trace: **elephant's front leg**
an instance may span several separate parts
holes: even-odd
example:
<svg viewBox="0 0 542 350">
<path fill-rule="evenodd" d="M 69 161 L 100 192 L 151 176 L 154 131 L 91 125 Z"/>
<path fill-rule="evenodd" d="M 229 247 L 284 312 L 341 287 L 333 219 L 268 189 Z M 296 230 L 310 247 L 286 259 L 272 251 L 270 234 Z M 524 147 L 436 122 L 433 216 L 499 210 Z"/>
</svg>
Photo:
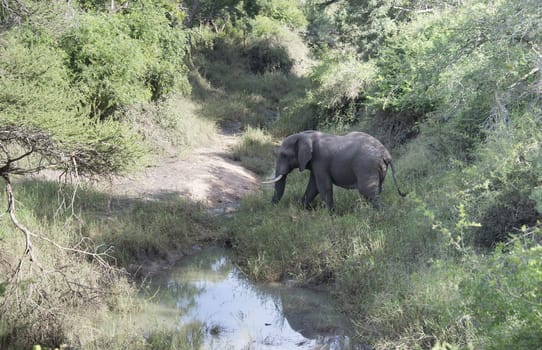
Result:
<svg viewBox="0 0 542 350">
<path fill-rule="evenodd" d="M 321 198 L 325 203 L 330 212 L 334 211 L 333 192 L 333 185 L 330 176 L 324 173 L 320 173 L 315 175 L 316 185 Z"/>
<path fill-rule="evenodd" d="M 318 193 L 318 190 L 313 172 L 311 171 L 310 175 L 310 179 L 305 192 L 302 199 L 302 203 L 305 208 L 308 209 L 311 207 L 311 204 L 314 199 Z"/>
</svg>

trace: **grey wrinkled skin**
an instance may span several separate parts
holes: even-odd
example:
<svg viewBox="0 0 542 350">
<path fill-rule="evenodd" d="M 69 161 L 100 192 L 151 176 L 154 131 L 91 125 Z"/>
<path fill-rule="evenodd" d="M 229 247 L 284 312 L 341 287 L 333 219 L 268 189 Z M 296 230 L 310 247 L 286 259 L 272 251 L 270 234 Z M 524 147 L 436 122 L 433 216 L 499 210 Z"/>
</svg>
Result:
<svg viewBox="0 0 542 350">
<path fill-rule="evenodd" d="M 274 204 L 280 201 L 284 193 L 287 175 L 296 168 L 302 171 L 306 169 L 310 171 L 310 179 L 302 199 L 303 205 L 308 209 L 318 193 L 328 208 L 331 212 L 334 208 L 333 197 L 333 184 L 348 189 L 357 189 L 361 195 L 367 198 L 377 210 L 381 209 L 380 195 L 388 166 L 391 166 L 394 183 L 400 195 L 405 196 L 398 188 L 392 157 L 387 149 L 375 138 L 363 132 L 353 132 L 343 136 L 339 136 L 310 130 L 288 136 L 283 142 L 278 151 L 275 172 L 276 176 L 283 175 L 281 179 L 275 183 L 275 192 L 272 200 Z"/>
</svg>

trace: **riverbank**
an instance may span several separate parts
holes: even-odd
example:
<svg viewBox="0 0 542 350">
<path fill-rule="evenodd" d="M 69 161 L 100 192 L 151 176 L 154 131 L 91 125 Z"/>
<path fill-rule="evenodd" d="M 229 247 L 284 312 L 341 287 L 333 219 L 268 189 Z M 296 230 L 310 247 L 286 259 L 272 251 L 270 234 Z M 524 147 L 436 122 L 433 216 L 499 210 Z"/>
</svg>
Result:
<svg viewBox="0 0 542 350">
<path fill-rule="evenodd" d="M 20 280 L 30 284 L 29 294 L 11 290 L 9 282 L 1 282 L 0 296 L 4 299 L 0 330 L 2 334 L 2 348 L 15 349 L 34 343 L 53 347 L 66 343 L 71 346 L 102 349 L 108 343 L 119 345 L 145 343 L 145 333 L 133 333 L 117 325 L 115 334 L 93 332 L 83 335 L 82 330 L 109 318 L 109 313 L 128 317 L 143 306 L 135 303 L 137 290 L 142 287 L 141 281 L 170 268 L 180 259 L 211 243 L 222 243 L 227 240 L 219 217 L 230 214 L 237 208 L 241 196 L 258 190 L 258 177 L 230 158 L 230 150 L 241 138 L 231 130 L 213 134 L 208 142 L 196 147 L 189 153 L 180 154 L 173 152 L 161 157 L 155 164 L 127 177 L 119 177 L 104 181 L 68 182 L 58 181 L 58 173 L 50 173 L 30 179 L 16 181 L 14 186 L 15 196 L 20 204 L 17 211 L 18 218 L 37 236 L 32 238 L 35 260 L 20 271 Z M 19 241 L 20 234 L 10 222 L 4 220 L 0 268 L 8 274 L 22 253 Z M 38 293 L 55 297 L 39 301 L 40 308 L 31 307 L 34 303 L 18 303 L 16 297 L 33 298 Z M 67 290 L 75 293 L 68 301 L 62 293 Z M 73 249 L 89 252 L 81 254 L 73 254 Z M 44 273 L 42 266 L 54 266 Z M 120 338 L 111 343 L 111 336 Z M 165 330 L 153 329 L 159 334 Z M 9 334 L 17 328 L 17 334 Z"/>
</svg>

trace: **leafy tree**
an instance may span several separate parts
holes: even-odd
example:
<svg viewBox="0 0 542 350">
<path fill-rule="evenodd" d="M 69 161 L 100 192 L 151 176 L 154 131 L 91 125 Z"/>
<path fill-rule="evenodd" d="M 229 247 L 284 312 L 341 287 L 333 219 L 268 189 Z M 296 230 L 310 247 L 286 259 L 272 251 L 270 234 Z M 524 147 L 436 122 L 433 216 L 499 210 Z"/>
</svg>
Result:
<svg viewBox="0 0 542 350">
<path fill-rule="evenodd" d="M 351 54 L 342 54 L 344 55 L 329 56 L 320 61 L 319 65 L 314 67 L 310 75 L 311 80 L 315 83 L 316 88 L 311 92 L 311 100 L 317 105 L 319 110 L 318 117 L 319 124 L 339 127 L 354 124 L 359 116 L 358 109 L 374 81 L 376 70 L 372 62 L 363 62 L 358 60 Z"/>
<path fill-rule="evenodd" d="M 145 0 L 140 0 L 116 13 L 103 12 L 99 13 L 86 13 L 79 15 L 77 26 L 71 28 L 62 35 L 60 42 L 62 47 L 68 55 L 67 62 L 73 86 L 79 90 L 82 104 L 90 109 L 93 115 L 103 119 L 107 118 L 120 109 L 133 103 L 146 102 L 152 99 L 156 100 L 171 93 L 188 93 L 190 89 L 187 78 L 187 69 L 185 58 L 188 52 L 187 34 L 179 24 L 184 14 L 167 1 L 156 3 Z"/>
<path fill-rule="evenodd" d="M 308 23 L 297 1 L 283 0 L 258 0 L 259 8 L 259 15 L 268 17 L 278 21 L 283 24 L 290 26 L 292 28 L 302 28 Z"/>
<path fill-rule="evenodd" d="M 152 92 L 144 85 L 146 69 L 149 62 L 140 43 L 129 36 L 129 29 L 121 15 L 83 15 L 78 19 L 79 25 L 66 33 L 61 40 L 63 49 L 68 53 L 68 66 L 71 72 L 71 78 L 74 86 L 80 93 L 83 105 L 91 109 L 92 114 L 104 119 L 121 106 L 149 100 Z"/>
<path fill-rule="evenodd" d="M 185 58 L 190 54 L 187 31 L 181 24 L 186 14 L 168 0 L 157 2 L 141 0 L 132 4 L 130 8 L 123 12 L 123 18 L 129 29 L 129 36 L 140 44 L 148 61 L 144 80 L 145 86 L 151 90 L 153 101 L 172 93 L 186 94 L 190 92 L 190 87 L 188 81 L 188 69 Z"/>
<path fill-rule="evenodd" d="M 423 126 L 440 134 L 444 125 L 449 139 L 449 150 L 441 149 L 443 153 L 458 152 L 456 156 L 468 158 L 477 143 L 485 137 L 484 126 L 499 105 L 496 94 L 516 96 L 513 100 L 520 106 L 532 99 L 532 94 L 521 94 L 520 90 L 525 91 L 525 82 L 532 81 L 538 56 L 535 42 L 540 42 L 539 27 L 542 22 L 536 1 L 522 0 L 522 7 L 503 1 L 487 4 L 475 1 L 453 10 L 447 10 L 437 14 L 426 16 L 403 28 L 400 34 L 386 41 L 386 47 L 380 50 L 377 65 L 379 72 L 378 86 L 372 97 L 378 108 L 416 115 L 418 122 L 430 118 Z"/>
<path fill-rule="evenodd" d="M 241 2 L 241 0 L 220 0 L 216 1 L 210 0 L 187 0 L 183 2 L 188 9 L 187 26 L 191 28 L 197 25 L 203 25 L 210 24 L 214 27 L 215 31 L 218 31 L 217 24 L 217 20 L 226 21 L 230 19 L 235 19 L 241 17 L 242 13 L 238 6 Z M 255 12 L 256 12 L 260 9 L 254 1 L 247 1 L 245 7 L 245 8 Z"/>
<path fill-rule="evenodd" d="M 400 25 L 411 21 L 419 14 L 431 13 L 436 10 L 456 5 L 459 3 L 455 0 L 381 0 L 377 1 L 367 0 L 347 0 L 340 2 L 334 17 L 338 32 L 339 40 L 343 43 L 349 43 L 358 49 L 362 56 L 366 58 L 373 56 L 378 52 L 384 41 L 398 33 L 400 29 Z M 323 4 L 330 4 L 336 1 L 331 1 Z"/>
<path fill-rule="evenodd" d="M 78 92 L 70 88 L 68 72 L 63 64 L 64 52 L 51 46 L 39 36 L 33 41 L 27 41 L 33 31 L 23 29 L 3 34 L 0 39 L 0 175 L 4 180 L 8 197 L 8 210 L 13 221 L 26 236 L 26 254 L 33 260 L 30 240 L 32 233 L 16 220 L 13 193 L 11 186 L 11 178 L 15 175 L 29 175 L 45 169 L 58 169 L 78 175 L 98 176 L 119 172 L 133 164 L 144 154 L 138 137 L 125 126 L 115 121 L 102 122 L 89 118 L 88 110 L 80 106 Z"/>
</svg>

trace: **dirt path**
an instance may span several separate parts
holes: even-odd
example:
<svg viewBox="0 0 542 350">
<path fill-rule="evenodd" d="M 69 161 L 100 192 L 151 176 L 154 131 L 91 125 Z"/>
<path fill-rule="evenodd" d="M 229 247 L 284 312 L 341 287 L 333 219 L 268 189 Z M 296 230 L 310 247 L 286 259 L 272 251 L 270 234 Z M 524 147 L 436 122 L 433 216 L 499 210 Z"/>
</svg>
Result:
<svg viewBox="0 0 542 350">
<path fill-rule="evenodd" d="M 149 167 L 138 173 L 125 177 L 114 178 L 111 182 L 103 186 L 103 190 L 115 195 L 157 200 L 164 199 L 172 199 L 180 197 L 202 203 L 212 213 L 218 215 L 234 211 L 238 206 L 241 197 L 258 189 L 260 178 L 230 158 L 230 148 L 241 139 L 230 131 L 226 130 L 218 133 L 208 145 L 193 150 L 188 156 L 180 157 L 175 155 L 165 157 L 155 166 Z"/>
</svg>

